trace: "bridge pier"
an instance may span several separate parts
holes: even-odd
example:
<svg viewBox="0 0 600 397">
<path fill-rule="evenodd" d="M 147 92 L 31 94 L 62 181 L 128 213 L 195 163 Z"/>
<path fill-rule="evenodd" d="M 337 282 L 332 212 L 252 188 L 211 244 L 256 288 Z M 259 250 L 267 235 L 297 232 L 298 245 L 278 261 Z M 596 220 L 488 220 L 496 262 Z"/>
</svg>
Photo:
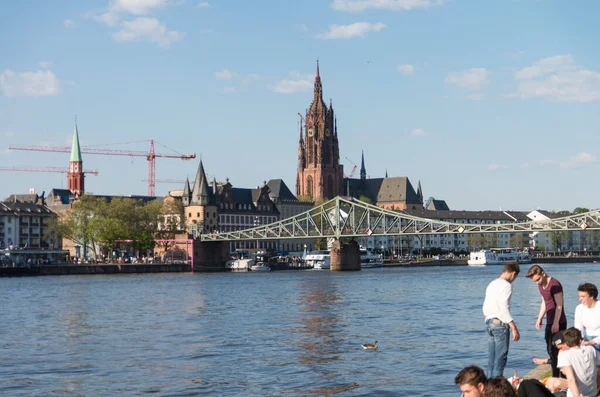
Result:
<svg viewBox="0 0 600 397">
<path fill-rule="evenodd" d="M 196 239 L 192 240 L 190 257 L 192 258 L 192 270 L 195 272 L 208 272 L 225 271 L 225 264 L 229 257 L 229 241 L 221 241 L 201 242 L 199 238 Z"/>
<path fill-rule="evenodd" d="M 331 247 L 330 256 L 330 271 L 360 271 L 361 269 L 359 243 L 353 240 L 351 242 L 342 244 L 339 240 L 336 240 Z"/>
</svg>

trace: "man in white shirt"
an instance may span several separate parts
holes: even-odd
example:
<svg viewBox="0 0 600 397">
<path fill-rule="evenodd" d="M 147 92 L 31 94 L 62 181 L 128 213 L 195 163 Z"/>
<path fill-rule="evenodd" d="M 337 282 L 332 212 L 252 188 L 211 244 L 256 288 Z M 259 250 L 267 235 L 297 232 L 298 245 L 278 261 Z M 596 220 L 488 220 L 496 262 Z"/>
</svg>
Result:
<svg viewBox="0 0 600 397">
<path fill-rule="evenodd" d="M 503 376 L 503 372 L 506 365 L 508 354 L 510 335 L 512 329 L 513 341 L 518 341 L 520 337 L 517 327 L 510 313 L 510 301 L 512 294 L 512 283 L 517 277 L 520 271 L 520 266 L 516 263 L 509 263 L 504 266 L 503 272 L 500 277 L 490 282 L 486 290 L 486 294 L 483 306 L 483 314 L 485 318 L 486 327 L 486 331 L 488 335 L 488 358 L 487 377 L 492 378 L 498 376 Z"/>
<path fill-rule="evenodd" d="M 594 347 L 587 345 L 582 345 L 583 338 L 581 333 L 578 329 L 574 327 L 564 331 L 565 344 L 570 348 L 559 352 L 557 365 L 566 377 L 568 385 L 567 397 L 596 396 L 598 391 L 597 382 L 597 365 L 600 365 L 600 353 Z"/>
</svg>

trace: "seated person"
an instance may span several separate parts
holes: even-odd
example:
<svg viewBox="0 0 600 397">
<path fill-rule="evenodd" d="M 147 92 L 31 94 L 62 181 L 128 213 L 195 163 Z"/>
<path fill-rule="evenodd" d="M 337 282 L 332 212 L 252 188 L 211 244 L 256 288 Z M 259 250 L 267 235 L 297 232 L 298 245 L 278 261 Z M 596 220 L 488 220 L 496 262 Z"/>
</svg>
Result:
<svg viewBox="0 0 600 397">
<path fill-rule="evenodd" d="M 575 328 L 570 328 L 563 333 L 564 339 L 564 344 L 568 347 L 560 349 L 557 366 L 566 377 L 568 389 L 564 392 L 558 392 L 554 394 L 555 396 L 578 397 L 588 397 L 596 396 L 598 391 L 596 382 L 597 366 L 600 362 L 600 354 L 592 346 L 582 345 L 583 338 L 580 331 Z M 552 396 L 549 389 L 542 387 L 540 382 L 536 380 L 524 380 L 519 387 L 519 397 L 525 397 Z"/>
<path fill-rule="evenodd" d="M 458 385 L 464 397 L 483 397 L 484 386 L 487 380 L 484 370 L 477 366 L 470 366 L 462 369 L 455 378 L 455 384 Z"/>
<path fill-rule="evenodd" d="M 502 376 L 498 376 L 490 379 L 486 382 L 484 389 L 484 397 L 517 397 L 517 393 L 513 386 L 509 383 L 507 379 Z"/>
</svg>

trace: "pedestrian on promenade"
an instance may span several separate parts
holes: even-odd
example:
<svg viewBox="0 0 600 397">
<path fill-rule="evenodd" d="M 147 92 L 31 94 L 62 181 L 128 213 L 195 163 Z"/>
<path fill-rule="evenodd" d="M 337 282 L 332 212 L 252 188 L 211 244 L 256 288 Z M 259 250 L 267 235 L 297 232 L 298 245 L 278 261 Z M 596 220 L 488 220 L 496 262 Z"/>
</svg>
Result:
<svg viewBox="0 0 600 397">
<path fill-rule="evenodd" d="M 486 383 L 484 390 L 484 397 L 517 397 L 517 393 L 514 387 L 509 383 L 507 379 L 501 376 L 500 376 L 489 379 Z"/>
<path fill-rule="evenodd" d="M 479 367 L 473 365 L 462 369 L 455 378 L 455 384 L 458 385 L 462 393 L 463 397 L 483 397 L 484 389 L 487 379 L 483 370 Z"/>
<path fill-rule="evenodd" d="M 517 327 L 510 313 L 510 302 L 512 294 L 512 283 L 517 277 L 520 271 L 518 263 L 509 263 L 504 266 L 503 271 L 500 277 L 490 282 L 486 290 L 485 299 L 483 305 L 483 313 L 486 325 L 486 330 L 488 337 L 488 360 L 487 375 L 489 379 L 498 376 L 503 376 L 503 372 L 507 362 L 508 353 L 510 338 L 510 331 L 512 331 L 512 340 L 517 341 L 521 338 Z"/>
<path fill-rule="evenodd" d="M 559 331 L 567 330 L 567 321 L 564 308 L 563 288 L 560 282 L 554 278 L 548 276 L 541 266 L 537 265 L 532 265 L 528 271 L 525 277 L 530 279 L 537 284 L 541 297 L 542 297 L 539 314 L 535 325 L 537 330 L 541 329 L 544 316 L 546 317 L 545 338 L 547 350 L 549 357 L 548 363 L 552 366 L 552 377 L 556 378 L 560 377 L 560 372 L 557 367 L 558 349 L 552 342 L 552 336 Z M 537 365 L 542 362 L 534 360 Z"/>
<path fill-rule="evenodd" d="M 581 331 L 586 345 L 591 345 L 600 350 L 600 305 L 598 305 L 598 291 L 596 285 L 589 283 L 583 283 L 578 286 L 579 301 L 582 303 L 577 306 L 575 311 L 574 326 Z"/>
</svg>

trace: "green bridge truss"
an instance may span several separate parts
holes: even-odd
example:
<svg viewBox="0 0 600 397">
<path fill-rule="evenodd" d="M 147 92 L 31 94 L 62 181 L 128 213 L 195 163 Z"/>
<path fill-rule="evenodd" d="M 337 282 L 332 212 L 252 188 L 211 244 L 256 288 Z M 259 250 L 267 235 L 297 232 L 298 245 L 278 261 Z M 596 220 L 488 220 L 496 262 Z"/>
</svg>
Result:
<svg viewBox="0 0 600 397">
<path fill-rule="evenodd" d="M 190 231 L 195 237 L 200 237 L 201 241 L 271 240 L 307 238 L 331 238 L 377 236 L 478 233 L 523 233 L 553 231 L 600 230 L 600 210 L 548 220 L 516 223 L 480 223 L 476 224 L 448 222 L 412 216 L 402 212 L 384 209 L 352 198 L 344 198 L 338 196 L 323 204 L 295 216 L 270 224 L 237 231 L 200 234 L 196 228 L 190 227 Z"/>
</svg>

